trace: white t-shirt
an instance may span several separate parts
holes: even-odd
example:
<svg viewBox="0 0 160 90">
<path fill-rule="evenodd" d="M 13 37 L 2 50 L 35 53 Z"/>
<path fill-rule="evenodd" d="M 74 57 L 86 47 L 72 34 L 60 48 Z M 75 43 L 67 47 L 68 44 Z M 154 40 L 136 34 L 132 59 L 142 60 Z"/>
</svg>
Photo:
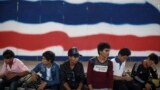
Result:
<svg viewBox="0 0 160 90">
<path fill-rule="evenodd" d="M 51 74 L 51 68 L 47 68 L 47 73 L 46 80 L 50 81 L 52 79 Z"/>
<path fill-rule="evenodd" d="M 113 75 L 118 76 L 122 76 L 123 73 L 125 69 L 125 66 L 126 62 L 122 62 L 121 65 L 119 62 L 121 61 L 117 62 L 115 59 L 117 58 L 114 58 L 110 60 L 113 62 Z"/>
</svg>

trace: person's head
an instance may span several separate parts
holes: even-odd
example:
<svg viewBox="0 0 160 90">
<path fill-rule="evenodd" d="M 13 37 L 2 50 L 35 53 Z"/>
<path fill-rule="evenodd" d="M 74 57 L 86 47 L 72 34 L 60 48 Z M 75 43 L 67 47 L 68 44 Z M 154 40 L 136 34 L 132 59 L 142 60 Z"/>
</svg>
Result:
<svg viewBox="0 0 160 90">
<path fill-rule="evenodd" d="M 151 53 L 150 56 L 149 54 L 147 58 L 148 62 L 147 66 L 149 67 L 153 65 L 154 64 L 158 64 L 159 59 L 158 55 L 154 54 L 156 53 Z"/>
<path fill-rule="evenodd" d="M 127 48 L 123 48 L 119 50 L 121 51 L 118 52 L 118 59 L 122 62 L 126 61 L 131 54 L 131 51 Z"/>
<path fill-rule="evenodd" d="M 75 64 L 76 64 L 78 60 L 81 55 L 80 53 L 79 55 L 78 49 L 75 47 L 73 47 L 69 49 L 68 52 L 68 56 L 70 63 Z"/>
<path fill-rule="evenodd" d="M 46 64 L 53 63 L 55 58 L 55 53 L 51 51 L 47 51 L 43 53 L 42 56 L 42 63 L 46 65 Z"/>
<path fill-rule="evenodd" d="M 14 52 L 11 50 L 8 49 L 3 52 L 3 57 L 6 64 L 11 64 L 13 61 L 13 59 L 15 56 Z"/>
<path fill-rule="evenodd" d="M 105 42 L 100 42 L 102 43 L 99 43 L 97 47 L 98 53 L 100 55 L 106 58 L 110 57 L 109 56 L 110 48 L 111 48 L 109 44 Z"/>
</svg>

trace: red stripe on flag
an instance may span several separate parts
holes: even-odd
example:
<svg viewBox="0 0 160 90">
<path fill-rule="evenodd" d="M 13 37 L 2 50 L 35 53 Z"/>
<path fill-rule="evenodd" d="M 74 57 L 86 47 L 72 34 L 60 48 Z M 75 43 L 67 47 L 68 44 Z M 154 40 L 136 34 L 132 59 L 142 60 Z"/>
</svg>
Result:
<svg viewBox="0 0 160 90">
<path fill-rule="evenodd" d="M 96 48 L 98 43 L 102 41 L 104 41 L 108 42 L 111 46 L 112 49 L 118 50 L 123 47 L 127 47 L 131 49 L 132 50 L 140 51 L 149 50 L 160 51 L 160 36 L 156 36 L 138 37 L 130 35 L 125 35 L 121 36 L 115 35 L 105 34 L 101 34 L 91 35 L 79 37 L 69 37 L 66 33 L 57 31 L 58 32 L 52 32 L 44 34 L 38 34 L 34 35 L 28 34 L 22 34 L 14 32 L 0 32 L 0 48 L 4 48 L 10 46 L 23 49 L 30 50 L 36 50 L 43 49 L 47 47 L 55 46 L 59 45 L 63 46 L 64 50 L 68 50 L 70 47 L 75 46 L 79 48 L 79 50 L 89 50 L 94 49 Z"/>
</svg>

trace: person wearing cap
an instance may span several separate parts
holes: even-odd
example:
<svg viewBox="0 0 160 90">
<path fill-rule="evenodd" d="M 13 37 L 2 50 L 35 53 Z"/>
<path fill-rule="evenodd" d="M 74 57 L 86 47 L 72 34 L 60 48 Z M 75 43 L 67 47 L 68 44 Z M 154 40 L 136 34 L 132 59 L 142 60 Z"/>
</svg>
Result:
<svg viewBox="0 0 160 90">
<path fill-rule="evenodd" d="M 29 73 L 29 69 L 28 68 L 22 61 L 17 58 L 15 58 L 15 55 L 13 51 L 9 49 L 5 50 L 3 53 L 4 63 L 0 72 L 0 78 L 2 78 L 2 81 L 0 83 L 0 90 L 5 90 L 5 86 L 9 86 L 9 90 L 17 90 L 17 87 L 21 85 L 18 83 L 18 80 L 20 80 L 20 78 L 25 76 Z"/>
<path fill-rule="evenodd" d="M 157 69 L 156 68 L 156 64 L 158 64 L 159 59 L 158 55 L 154 54 L 156 53 L 150 53 L 152 54 L 148 55 L 148 57 L 141 62 L 139 62 L 135 63 L 135 64 L 132 70 L 131 76 L 132 76 L 134 81 L 133 86 L 134 90 L 143 90 L 144 87 L 145 89 L 146 90 L 156 90 L 156 88 L 154 84 L 148 79 L 152 79 L 150 78 L 154 79 L 158 79 Z"/>
<path fill-rule="evenodd" d="M 42 55 L 42 62 L 38 64 L 33 68 L 31 72 L 32 72 L 32 81 L 38 83 L 38 87 L 34 87 L 37 88 L 39 90 L 44 90 L 49 88 L 50 89 L 55 90 L 59 90 L 59 85 L 60 81 L 59 74 L 59 65 L 54 62 L 55 57 L 55 53 L 51 51 L 45 51 Z M 41 74 L 41 76 L 38 75 Z"/>
<path fill-rule="evenodd" d="M 84 70 L 82 63 L 78 61 L 80 56 L 82 56 L 79 53 L 77 48 L 75 47 L 73 47 L 69 49 L 68 54 L 68 60 L 62 64 L 60 66 L 60 72 L 61 84 L 62 90 L 84 90 L 82 89 L 83 85 L 83 82 L 85 77 Z"/>
<path fill-rule="evenodd" d="M 102 43 L 99 43 L 97 47 L 98 50 L 98 54 L 100 54 L 96 57 L 91 58 L 88 63 L 87 76 L 87 81 L 89 89 L 90 90 L 112 90 L 113 86 L 113 66 L 112 62 L 108 59 L 110 50 L 110 46 L 109 44 L 105 42 L 100 42 Z"/>
<path fill-rule="evenodd" d="M 119 56 L 115 56 L 117 57 L 111 59 L 111 60 L 113 63 L 113 70 L 114 80 L 114 84 L 113 86 L 114 90 L 132 90 L 132 88 L 130 88 L 132 85 L 132 80 L 133 80 L 131 76 L 127 73 L 125 73 L 125 69 L 126 61 L 127 61 L 129 56 L 131 55 L 131 51 L 127 48 L 123 48 L 119 50 L 118 55 Z"/>
</svg>

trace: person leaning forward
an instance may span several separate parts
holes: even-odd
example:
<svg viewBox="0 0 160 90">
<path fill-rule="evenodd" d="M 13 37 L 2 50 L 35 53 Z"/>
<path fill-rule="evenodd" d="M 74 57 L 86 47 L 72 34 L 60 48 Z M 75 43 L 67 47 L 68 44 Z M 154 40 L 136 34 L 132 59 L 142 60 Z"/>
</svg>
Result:
<svg viewBox="0 0 160 90">
<path fill-rule="evenodd" d="M 125 66 L 129 56 L 130 56 L 131 52 L 128 48 L 123 48 L 119 50 L 118 55 L 114 58 L 111 59 L 111 60 L 113 63 L 113 70 L 114 74 L 113 72 L 114 78 L 114 84 L 113 86 L 114 90 L 132 90 L 132 82 L 133 78 L 129 75 L 131 74 L 125 72 Z"/>
<path fill-rule="evenodd" d="M 28 68 L 22 61 L 17 58 L 15 58 L 15 55 L 13 51 L 9 49 L 7 49 L 7 50 L 3 52 L 4 63 L 0 72 L 0 78 L 2 78 L 2 81 L 0 83 L 0 90 L 5 90 L 5 86 L 9 86 L 10 90 L 17 90 L 17 87 L 20 86 L 18 82 L 21 77 L 25 76 L 29 73 L 29 69 Z"/>
<path fill-rule="evenodd" d="M 153 80 L 154 79 L 157 79 L 158 77 L 156 66 L 156 64 L 158 64 L 159 59 L 158 55 L 154 54 L 156 53 L 150 53 L 152 54 L 148 55 L 148 57 L 141 62 L 139 62 L 135 63 L 134 67 L 133 67 L 131 75 L 132 75 L 134 82 L 133 86 L 134 90 L 143 90 L 141 89 L 145 88 L 145 90 L 156 90 L 156 88 L 154 84 L 149 80 L 151 76 Z"/>
</svg>

